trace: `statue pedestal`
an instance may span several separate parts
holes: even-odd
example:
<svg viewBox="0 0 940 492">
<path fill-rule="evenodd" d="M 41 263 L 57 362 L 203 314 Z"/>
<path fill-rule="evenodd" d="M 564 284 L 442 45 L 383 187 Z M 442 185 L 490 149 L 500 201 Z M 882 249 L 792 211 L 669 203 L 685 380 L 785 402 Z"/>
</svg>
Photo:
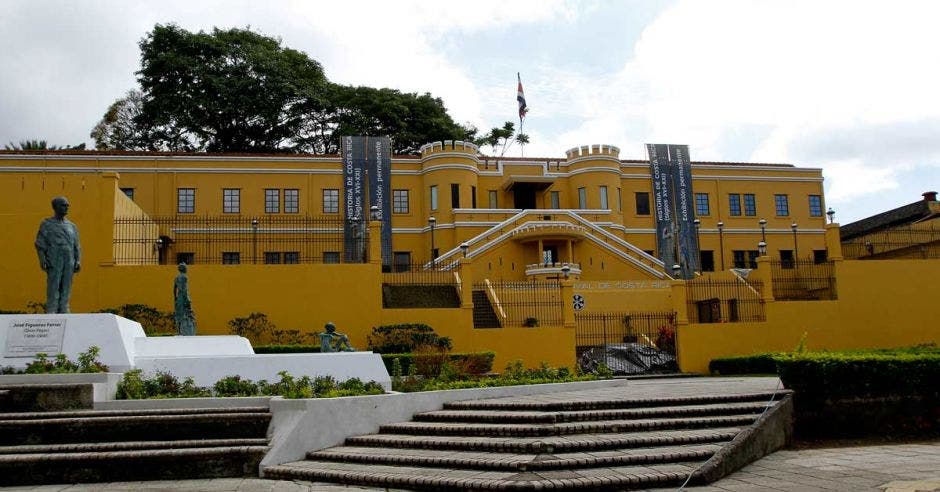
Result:
<svg viewBox="0 0 940 492">
<path fill-rule="evenodd" d="M 51 359 L 61 352 L 74 361 L 91 346 L 100 346 L 99 361 L 109 366 L 110 372 L 122 372 L 139 367 L 148 375 L 161 370 L 180 378 L 193 377 L 197 385 L 210 387 L 225 376 L 238 375 L 245 379 L 275 381 L 279 379 L 278 372 L 287 371 L 293 376 L 332 376 L 340 381 L 355 377 L 365 381 L 376 381 L 389 391 L 391 382 L 380 355 L 370 352 L 347 352 L 315 354 L 255 354 L 248 340 L 238 336 L 193 336 L 147 337 L 139 323 L 111 314 L 56 314 L 0 315 L 0 367 L 10 366 L 22 370 L 38 353 L 46 353 Z"/>
</svg>

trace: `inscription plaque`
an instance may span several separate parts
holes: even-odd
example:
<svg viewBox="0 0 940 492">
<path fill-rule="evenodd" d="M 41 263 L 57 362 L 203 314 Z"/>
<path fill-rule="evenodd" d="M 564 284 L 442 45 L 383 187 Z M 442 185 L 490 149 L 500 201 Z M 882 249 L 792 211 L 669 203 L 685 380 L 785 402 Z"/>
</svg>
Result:
<svg viewBox="0 0 940 492">
<path fill-rule="evenodd" d="M 52 355 L 60 353 L 62 348 L 66 323 L 66 319 L 28 319 L 24 320 L 10 320 L 7 335 L 4 356 L 9 358 L 20 357 L 33 357 L 40 352 Z"/>
</svg>

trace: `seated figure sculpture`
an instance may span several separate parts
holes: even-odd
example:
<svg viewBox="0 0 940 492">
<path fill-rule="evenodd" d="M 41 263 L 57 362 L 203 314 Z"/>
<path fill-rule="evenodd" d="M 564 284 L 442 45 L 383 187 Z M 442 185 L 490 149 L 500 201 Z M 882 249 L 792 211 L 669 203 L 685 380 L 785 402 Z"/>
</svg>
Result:
<svg viewBox="0 0 940 492">
<path fill-rule="evenodd" d="M 347 335 L 341 333 L 336 331 L 335 323 L 327 322 L 324 327 L 326 331 L 319 333 L 321 353 L 336 352 L 348 352 L 355 351 L 355 348 L 350 345 Z"/>
</svg>

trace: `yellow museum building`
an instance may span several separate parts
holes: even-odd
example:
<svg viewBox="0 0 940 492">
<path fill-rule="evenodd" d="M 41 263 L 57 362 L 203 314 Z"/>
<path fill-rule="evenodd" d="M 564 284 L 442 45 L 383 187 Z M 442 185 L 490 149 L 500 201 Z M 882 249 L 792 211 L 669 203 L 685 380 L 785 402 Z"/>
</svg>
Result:
<svg viewBox="0 0 940 492">
<path fill-rule="evenodd" d="M 692 277 L 680 280 L 679 270 L 661 261 L 657 252 L 656 192 L 649 161 L 622 159 L 615 145 L 576 146 L 557 158 L 509 158 L 485 156 L 472 143 L 449 141 L 426 144 L 418 156 L 392 156 L 390 165 L 390 250 L 383 254 L 380 238 L 383 224 L 374 210 L 348 217 L 342 155 L 231 155 L 76 151 L 0 152 L 0 242 L 6 260 L 0 266 L 0 309 L 17 310 L 42 299 L 45 283 L 32 245 L 39 222 L 51 214 L 50 199 L 63 194 L 72 202 L 69 216 L 81 233 L 83 270 L 74 279 L 72 310 L 90 312 L 126 304 L 146 304 L 170 312 L 176 262 L 190 263 L 190 286 L 199 334 L 228 334 L 228 320 L 261 311 L 280 327 L 314 333 L 331 320 L 361 349 L 373 326 L 422 321 L 453 340 L 455 351 L 494 350 L 498 368 L 511 359 L 571 366 L 584 346 L 628 342 L 664 345 L 663 330 L 671 330 L 681 370 L 703 372 L 712 356 L 792 348 L 804 332 L 815 347 L 890 346 L 937 341 L 937 328 L 927 328 L 924 303 L 900 315 L 907 325 L 891 330 L 882 302 L 915 302 L 922 294 L 921 276 L 940 273 L 932 260 L 842 261 L 838 224 L 827 224 L 822 169 L 781 164 L 691 162 L 691 191 L 699 263 Z"/>
</svg>

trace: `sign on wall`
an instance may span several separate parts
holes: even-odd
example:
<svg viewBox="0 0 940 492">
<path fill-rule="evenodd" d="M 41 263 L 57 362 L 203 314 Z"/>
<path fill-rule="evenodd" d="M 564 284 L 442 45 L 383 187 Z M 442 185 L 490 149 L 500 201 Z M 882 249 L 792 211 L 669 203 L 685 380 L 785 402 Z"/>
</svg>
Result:
<svg viewBox="0 0 940 492">
<path fill-rule="evenodd" d="M 33 357 L 40 352 L 51 355 L 61 353 L 66 323 L 66 319 L 27 319 L 25 320 L 10 320 L 7 335 L 4 357 Z"/>
<path fill-rule="evenodd" d="M 389 137 L 364 137 L 366 141 L 367 151 L 366 170 L 369 177 L 370 210 L 372 206 L 377 207 L 377 215 L 375 219 L 381 221 L 381 250 L 383 267 L 390 267 L 392 258 L 391 194 L 390 186 L 391 182 L 391 143 Z"/>
<path fill-rule="evenodd" d="M 647 144 L 650 161 L 650 169 L 656 215 L 657 245 L 659 256 L 670 273 L 674 264 L 680 265 L 680 278 L 691 278 L 699 268 L 699 248 L 697 234 L 694 227 L 695 214 L 692 187 L 691 165 L 687 145 L 655 144 Z"/>
<path fill-rule="evenodd" d="M 341 140 L 341 147 L 343 163 L 343 205 L 345 213 L 344 230 L 344 256 L 346 262 L 360 262 L 364 260 L 365 248 L 363 239 L 365 235 L 365 228 L 368 218 L 364 213 L 365 179 L 366 137 L 343 136 Z"/>
</svg>

